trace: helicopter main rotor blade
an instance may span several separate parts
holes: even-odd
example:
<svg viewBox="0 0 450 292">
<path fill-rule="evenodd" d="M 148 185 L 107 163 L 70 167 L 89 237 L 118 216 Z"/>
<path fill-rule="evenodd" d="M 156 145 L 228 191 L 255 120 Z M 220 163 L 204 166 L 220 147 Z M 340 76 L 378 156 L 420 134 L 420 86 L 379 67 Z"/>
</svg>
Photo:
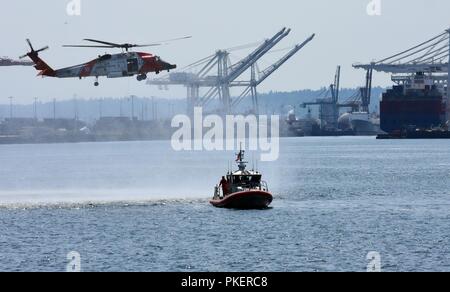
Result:
<svg viewBox="0 0 450 292">
<path fill-rule="evenodd" d="M 156 43 L 155 44 L 151 44 L 139 45 L 132 45 L 132 47 L 141 47 L 139 48 L 146 47 L 150 47 L 161 46 L 164 44 Z"/>
<path fill-rule="evenodd" d="M 161 41 L 151 44 L 142 45 L 143 46 L 147 47 L 158 46 L 166 45 L 170 43 L 170 42 L 177 41 L 181 40 L 188 39 L 192 38 L 192 36 L 184 36 L 186 37 L 177 38 Z M 137 47 L 141 47 L 141 45 L 138 45 L 137 46 Z"/>
<path fill-rule="evenodd" d="M 117 48 L 114 46 L 102 46 L 80 45 L 63 45 L 63 47 L 72 48 Z"/>
<path fill-rule="evenodd" d="M 85 41 L 94 42 L 110 46 L 116 47 L 120 47 L 123 45 L 119 44 L 108 42 L 92 39 L 84 39 Z"/>
<path fill-rule="evenodd" d="M 137 48 L 161 46 L 173 41 L 181 40 L 186 39 L 192 38 L 192 36 L 184 36 L 186 37 L 176 38 L 172 39 L 154 43 L 141 45 L 139 44 L 132 44 L 128 43 L 120 44 L 103 41 L 94 39 L 83 39 L 86 41 L 102 44 L 103 45 L 65 45 L 62 47 L 81 48 L 121 48 L 127 50 L 127 51 L 132 48 Z"/>
<path fill-rule="evenodd" d="M 188 39 L 192 38 L 192 36 L 186 36 L 178 38 L 177 38 L 161 41 L 156 43 L 167 43 L 169 42 L 181 40 Z"/>
</svg>

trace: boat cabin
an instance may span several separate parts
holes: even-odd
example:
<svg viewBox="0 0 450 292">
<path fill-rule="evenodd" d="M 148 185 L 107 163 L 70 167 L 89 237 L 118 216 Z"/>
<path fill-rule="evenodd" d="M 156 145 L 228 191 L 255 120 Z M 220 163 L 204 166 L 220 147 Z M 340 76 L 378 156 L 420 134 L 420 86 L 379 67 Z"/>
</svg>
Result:
<svg viewBox="0 0 450 292">
<path fill-rule="evenodd" d="M 253 189 L 259 189 L 261 188 L 262 176 L 263 175 L 258 172 L 252 172 L 246 171 L 244 172 L 238 171 L 232 174 L 228 175 L 227 174 L 227 179 L 230 186 L 230 192 L 232 193 L 244 190 Z"/>
</svg>

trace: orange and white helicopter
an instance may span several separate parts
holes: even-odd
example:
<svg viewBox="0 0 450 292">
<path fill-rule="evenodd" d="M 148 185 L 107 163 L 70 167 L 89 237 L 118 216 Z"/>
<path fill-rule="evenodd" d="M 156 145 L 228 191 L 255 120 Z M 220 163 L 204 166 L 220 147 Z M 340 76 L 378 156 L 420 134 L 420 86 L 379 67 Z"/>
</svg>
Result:
<svg viewBox="0 0 450 292">
<path fill-rule="evenodd" d="M 117 48 L 122 49 L 122 53 L 114 54 L 104 54 L 93 60 L 86 63 L 56 70 L 52 68 L 44 61 L 39 57 L 39 53 L 48 49 L 48 46 L 38 50 L 34 50 L 30 40 L 26 39 L 32 51 L 21 57 L 21 59 L 28 57 L 34 62 L 36 68 L 39 72 L 38 76 L 61 78 L 75 78 L 96 77 L 94 85 L 99 86 L 98 77 L 116 78 L 129 77 L 137 75 L 137 80 L 142 81 L 147 79 L 147 74 L 153 72 L 157 74 L 163 71 L 169 71 L 174 69 L 178 66 L 163 61 L 160 57 L 150 53 L 134 52 L 128 51 L 133 48 L 137 48 L 159 46 L 171 41 L 192 38 L 188 36 L 158 43 L 143 45 L 124 43 L 126 44 L 119 44 L 91 39 L 84 39 L 87 41 L 96 43 L 96 45 L 66 45 L 62 47 L 83 48 L 105 48 L 110 49 Z"/>
</svg>

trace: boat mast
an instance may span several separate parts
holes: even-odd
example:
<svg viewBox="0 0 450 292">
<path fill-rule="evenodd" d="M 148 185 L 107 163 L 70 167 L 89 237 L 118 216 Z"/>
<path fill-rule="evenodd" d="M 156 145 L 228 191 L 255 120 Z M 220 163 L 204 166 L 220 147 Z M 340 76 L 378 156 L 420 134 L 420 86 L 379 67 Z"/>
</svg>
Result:
<svg viewBox="0 0 450 292">
<path fill-rule="evenodd" d="M 240 152 L 236 155 L 238 155 L 236 162 L 238 163 L 238 166 L 240 171 L 244 171 L 246 170 L 246 166 L 248 162 L 244 161 L 244 158 L 245 152 L 246 151 L 242 150 L 242 145 L 241 143 Z"/>
</svg>

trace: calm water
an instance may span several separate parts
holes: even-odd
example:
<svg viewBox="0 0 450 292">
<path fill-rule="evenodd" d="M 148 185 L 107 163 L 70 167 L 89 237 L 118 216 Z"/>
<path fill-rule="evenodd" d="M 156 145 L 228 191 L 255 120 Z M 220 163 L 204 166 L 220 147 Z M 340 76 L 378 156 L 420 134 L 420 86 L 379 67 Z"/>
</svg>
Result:
<svg viewBox="0 0 450 292">
<path fill-rule="evenodd" d="M 88 271 L 365 271 L 367 265 L 366 254 L 372 250 L 381 253 L 383 269 L 387 271 L 450 271 L 450 141 L 377 141 L 373 138 L 303 138 L 282 140 L 280 161 L 258 165 L 276 196 L 272 209 L 261 211 L 235 211 L 215 209 L 207 204 L 214 186 L 227 169 L 234 153 L 174 153 L 167 142 L 0 146 L 0 271 L 65 271 L 69 251 L 81 253 L 82 269 Z"/>
</svg>

